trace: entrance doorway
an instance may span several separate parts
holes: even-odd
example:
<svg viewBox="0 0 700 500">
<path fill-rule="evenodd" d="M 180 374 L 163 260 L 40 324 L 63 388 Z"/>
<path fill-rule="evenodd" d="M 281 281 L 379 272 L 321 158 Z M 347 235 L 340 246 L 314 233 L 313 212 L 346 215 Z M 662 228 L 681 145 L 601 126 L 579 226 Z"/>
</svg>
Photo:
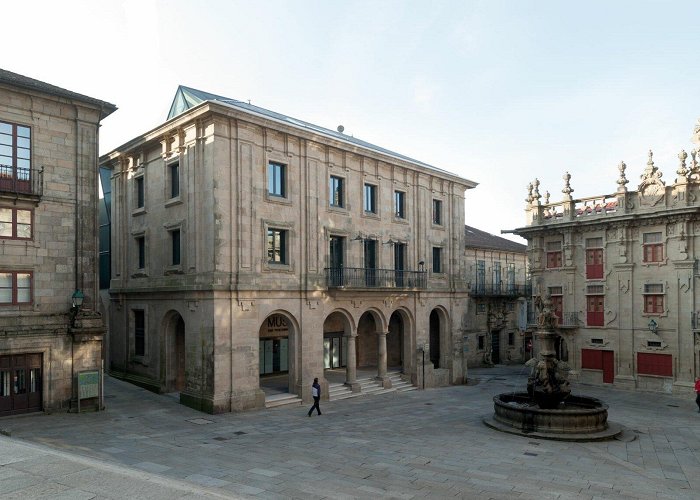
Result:
<svg viewBox="0 0 700 500">
<path fill-rule="evenodd" d="M 613 383 L 614 379 L 614 351 L 606 350 L 602 352 L 602 357 L 603 379 L 603 383 Z"/>
<path fill-rule="evenodd" d="M 180 392 L 184 391 L 185 387 L 185 326 L 184 321 L 181 316 L 178 315 L 175 330 L 175 350 L 174 354 L 175 358 L 175 380 L 174 387 L 175 391 Z"/>
<path fill-rule="evenodd" d="M 291 349 L 290 340 L 290 331 L 291 327 L 288 318 L 281 314 L 271 314 L 262 324 L 259 331 L 259 382 L 262 389 L 269 394 L 290 392 L 290 353 Z"/>
<path fill-rule="evenodd" d="M 430 360 L 433 364 L 434 368 L 440 368 L 440 318 L 437 311 L 433 310 L 430 314 L 429 321 L 429 350 Z"/>
<path fill-rule="evenodd" d="M 324 368 L 327 369 L 341 368 L 347 366 L 347 337 L 344 336 L 344 332 L 340 331 L 341 332 L 324 332 Z"/>
<path fill-rule="evenodd" d="M 392 368 L 404 368 L 404 322 L 400 312 L 394 312 L 390 318 L 387 339 L 387 367 Z"/>
<path fill-rule="evenodd" d="M 499 330 L 491 333 L 491 360 L 493 364 L 500 364 L 500 339 L 501 331 Z"/>
<path fill-rule="evenodd" d="M 4 416 L 32 412 L 41 411 L 42 407 L 42 354 L 21 354 L 17 355 L 0 356 L 0 416 Z"/>
</svg>

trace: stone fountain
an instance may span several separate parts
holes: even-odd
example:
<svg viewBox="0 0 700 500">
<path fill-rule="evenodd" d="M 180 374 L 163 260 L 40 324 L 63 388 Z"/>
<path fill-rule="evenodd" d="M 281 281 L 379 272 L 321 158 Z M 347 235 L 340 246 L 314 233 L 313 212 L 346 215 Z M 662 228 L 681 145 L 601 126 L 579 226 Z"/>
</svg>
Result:
<svg viewBox="0 0 700 500">
<path fill-rule="evenodd" d="M 595 398 L 572 395 L 564 364 L 557 359 L 555 347 L 557 319 L 549 295 L 543 299 L 539 296 L 534 300 L 538 311 L 538 329 L 534 336 L 539 346 L 539 360 L 532 363 L 527 385 L 527 392 L 514 392 L 500 394 L 494 397 L 494 414 L 484 419 L 486 425 L 500 431 L 531 437 L 571 441 L 589 441 L 609 439 L 619 435 L 622 430 L 620 426 L 607 421 L 607 405 Z"/>
</svg>

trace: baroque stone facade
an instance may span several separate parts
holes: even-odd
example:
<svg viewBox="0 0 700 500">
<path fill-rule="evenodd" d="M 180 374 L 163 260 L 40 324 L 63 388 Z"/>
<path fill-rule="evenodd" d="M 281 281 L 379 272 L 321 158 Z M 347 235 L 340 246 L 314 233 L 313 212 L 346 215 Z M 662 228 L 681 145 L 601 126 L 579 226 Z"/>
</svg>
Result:
<svg viewBox="0 0 700 500">
<path fill-rule="evenodd" d="M 470 305 L 464 312 L 463 322 L 465 326 L 463 344 L 468 366 L 489 366 L 495 364 L 520 363 L 529 360 L 532 348 L 532 332 L 527 329 L 526 314 L 527 308 L 526 299 L 530 294 L 526 262 L 526 246 L 485 232 L 466 225 L 464 254 L 465 268 L 468 277 L 467 284 L 470 297 Z"/>
<path fill-rule="evenodd" d="M 97 250 L 96 227 L 98 136 L 100 121 L 116 109 L 114 105 L 0 69 L 0 416 L 31 411 L 52 411 L 71 408 L 76 403 L 77 393 L 76 377 L 79 371 L 101 369 L 104 326 L 95 310 L 97 295 L 95 259 Z M 81 309 L 72 307 L 72 295 L 78 290 L 85 296 Z"/>
<path fill-rule="evenodd" d="M 529 186 L 526 212 L 528 225 L 514 231 L 528 240 L 528 259 L 534 287 L 533 294 L 542 297 L 550 294 L 559 320 L 560 354 L 570 365 L 573 376 L 590 383 L 608 383 L 625 388 L 669 392 L 691 392 L 694 378 L 700 373 L 700 324 L 698 317 L 700 298 L 697 294 L 700 227 L 697 221 L 700 208 L 700 171 L 695 150 L 689 156 L 684 150 L 678 155 L 675 180 L 666 185 L 650 151 L 636 191 L 628 191 L 627 166 L 620 162 L 617 190 L 613 194 L 573 199 L 569 173 L 564 176 L 563 201 L 542 203 L 538 180 Z"/>
<path fill-rule="evenodd" d="M 181 402 L 213 414 L 265 406 L 264 384 L 273 378 L 290 393 L 309 401 L 312 379 L 319 376 L 324 398 L 328 393 L 327 370 L 341 370 L 348 386 L 358 391 L 357 369 L 370 369 L 386 388 L 391 384 L 386 370 L 397 367 L 410 382 L 428 387 L 464 381 L 461 317 L 468 301 L 464 279 L 464 193 L 476 183 L 360 140 L 242 102 L 180 86 L 167 121 L 101 158 L 101 167 L 112 169 L 112 262 L 110 293 L 110 373 L 160 392 L 179 392 Z"/>
</svg>

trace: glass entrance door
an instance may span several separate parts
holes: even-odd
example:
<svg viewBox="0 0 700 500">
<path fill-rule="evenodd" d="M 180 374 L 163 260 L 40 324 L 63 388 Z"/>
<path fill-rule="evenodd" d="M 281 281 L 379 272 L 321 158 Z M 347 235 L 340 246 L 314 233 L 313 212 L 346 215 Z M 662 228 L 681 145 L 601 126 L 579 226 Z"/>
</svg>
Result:
<svg viewBox="0 0 700 500">
<path fill-rule="evenodd" d="M 275 338 L 273 339 L 261 339 L 259 342 L 259 367 L 260 375 L 283 373 L 288 371 L 288 338 Z"/>
<path fill-rule="evenodd" d="M 328 369 L 339 368 L 347 366 L 347 339 L 342 332 L 338 333 L 324 334 L 324 368 Z"/>
</svg>

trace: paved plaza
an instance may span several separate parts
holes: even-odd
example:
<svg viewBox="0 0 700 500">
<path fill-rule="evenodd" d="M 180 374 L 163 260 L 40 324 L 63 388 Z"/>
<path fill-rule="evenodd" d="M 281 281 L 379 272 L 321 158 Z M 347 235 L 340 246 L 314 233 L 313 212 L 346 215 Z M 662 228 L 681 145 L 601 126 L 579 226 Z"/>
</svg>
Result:
<svg viewBox="0 0 700 500">
<path fill-rule="evenodd" d="M 622 440 L 587 443 L 571 443 L 530 439 L 498 432 L 483 425 L 481 419 L 492 412 L 492 397 L 495 393 L 524 390 L 527 372 L 521 366 L 470 370 L 470 385 L 369 396 L 320 404 L 324 415 L 307 418 L 307 408 L 289 407 L 236 414 L 207 415 L 182 406 L 173 397 L 157 395 L 112 378 L 106 381 L 107 410 L 99 413 L 36 415 L 0 419 L 0 429 L 11 437 L 0 436 L 0 498 L 388 498 L 664 498 L 700 498 L 700 415 L 692 398 L 632 392 L 574 384 L 573 390 L 608 402 L 610 419 L 627 427 Z"/>
</svg>

